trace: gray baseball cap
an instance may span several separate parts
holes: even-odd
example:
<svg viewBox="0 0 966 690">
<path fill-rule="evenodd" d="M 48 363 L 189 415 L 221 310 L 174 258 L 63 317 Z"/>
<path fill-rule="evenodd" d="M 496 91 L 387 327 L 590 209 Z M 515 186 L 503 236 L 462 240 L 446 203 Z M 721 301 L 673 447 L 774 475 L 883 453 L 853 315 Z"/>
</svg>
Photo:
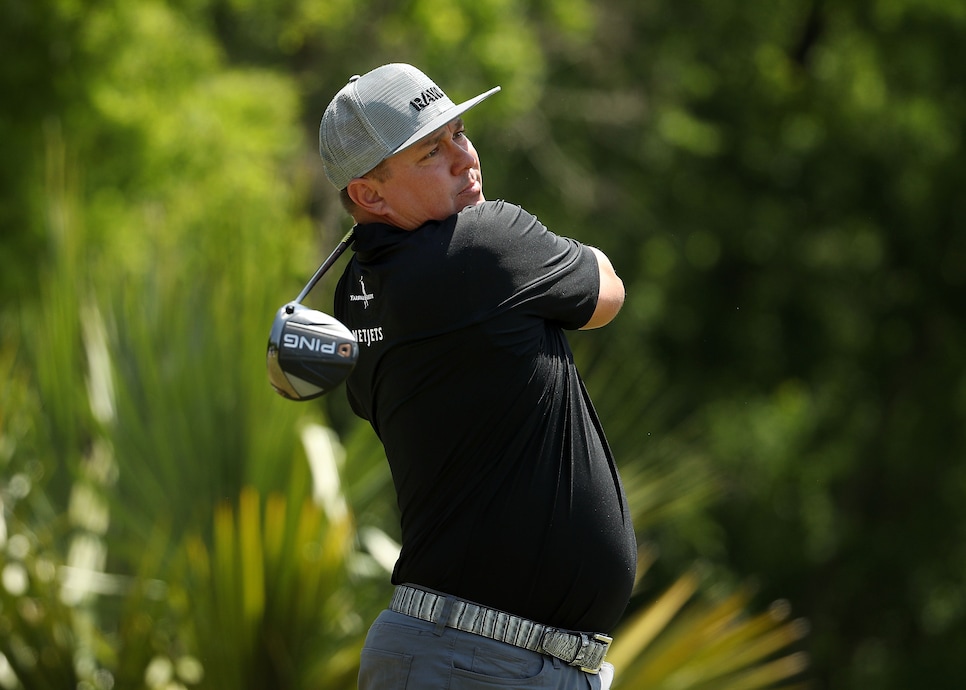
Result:
<svg viewBox="0 0 966 690">
<path fill-rule="evenodd" d="M 320 153 L 327 178 L 338 189 L 344 189 L 351 180 L 367 173 L 384 160 L 417 142 L 500 90 L 498 86 L 457 106 L 426 74 L 411 65 L 395 63 L 381 66 L 361 76 L 353 76 L 336 95 L 326 109 L 320 125 Z"/>
</svg>

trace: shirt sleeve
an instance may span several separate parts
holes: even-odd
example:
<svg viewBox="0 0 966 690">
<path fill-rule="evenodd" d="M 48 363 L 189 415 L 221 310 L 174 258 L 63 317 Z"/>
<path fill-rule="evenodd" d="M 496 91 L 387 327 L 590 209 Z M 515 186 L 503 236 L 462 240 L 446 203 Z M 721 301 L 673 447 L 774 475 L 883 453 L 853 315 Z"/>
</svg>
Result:
<svg viewBox="0 0 966 690">
<path fill-rule="evenodd" d="M 595 310 L 599 293 L 600 279 L 596 256 L 590 248 L 573 239 L 554 234 L 534 216 L 518 206 L 499 201 L 485 203 L 465 210 L 460 216 L 453 245 L 458 252 L 472 257 L 472 267 L 466 268 L 478 274 L 478 279 L 497 301 L 499 309 L 512 309 L 553 322 L 565 329 L 578 329 L 589 321 Z"/>
</svg>

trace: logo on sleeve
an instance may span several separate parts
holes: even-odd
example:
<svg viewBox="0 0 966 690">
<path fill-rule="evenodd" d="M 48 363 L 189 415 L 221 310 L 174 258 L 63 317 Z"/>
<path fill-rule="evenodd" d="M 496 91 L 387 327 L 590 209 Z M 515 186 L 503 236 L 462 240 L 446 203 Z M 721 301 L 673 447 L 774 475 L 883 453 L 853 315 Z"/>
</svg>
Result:
<svg viewBox="0 0 966 690">
<path fill-rule="evenodd" d="M 370 300 L 374 299 L 374 295 L 367 291 L 364 281 L 364 277 L 360 277 L 359 281 L 362 294 L 350 294 L 349 298 L 350 302 L 363 302 L 365 310 L 367 309 Z"/>
</svg>

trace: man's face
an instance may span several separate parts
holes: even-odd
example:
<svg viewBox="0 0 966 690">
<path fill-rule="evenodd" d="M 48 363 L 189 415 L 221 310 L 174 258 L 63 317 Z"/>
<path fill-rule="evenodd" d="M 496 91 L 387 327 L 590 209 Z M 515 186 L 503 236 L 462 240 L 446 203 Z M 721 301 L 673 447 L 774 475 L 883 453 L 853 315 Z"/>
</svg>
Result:
<svg viewBox="0 0 966 690">
<path fill-rule="evenodd" d="M 386 217 L 393 225 L 408 230 L 415 229 L 430 220 L 443 220 L 468 206 L 484 202 L 480 162 L 476 150 L 465 134 L 462 119 L 456 119 L 403 151 L 387 159 L 384 180 L 375 182 L 386 203 Z"/>
</svg>

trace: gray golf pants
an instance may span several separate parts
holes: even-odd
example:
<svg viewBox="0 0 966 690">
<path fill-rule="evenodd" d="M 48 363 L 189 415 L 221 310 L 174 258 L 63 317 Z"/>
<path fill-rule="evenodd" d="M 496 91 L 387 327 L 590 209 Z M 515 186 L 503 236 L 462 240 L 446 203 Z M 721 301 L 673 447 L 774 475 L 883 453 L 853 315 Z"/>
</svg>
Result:
<svg viewBox="0 0 966 690">
<path fill-rule="evenodd" d="M 588 674 L 557 659 L 477 635 L 448 628 L 385 609 L 370 628 L 361 656 L 359 690 L 487 690 L 499 688 L 526 688 L 532 690 L 609 690 L 614 668 L 606 663 L 598 675 Z"/>
</svg>

